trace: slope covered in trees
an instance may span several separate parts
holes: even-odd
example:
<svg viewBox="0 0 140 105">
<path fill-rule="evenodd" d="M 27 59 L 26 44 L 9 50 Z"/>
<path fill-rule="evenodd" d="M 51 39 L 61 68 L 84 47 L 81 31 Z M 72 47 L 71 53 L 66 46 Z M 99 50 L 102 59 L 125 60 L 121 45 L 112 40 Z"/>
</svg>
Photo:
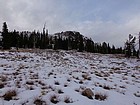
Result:
<svg viewBox="0 0 140 105">
<path fill-rule="evenodd" d="M 2 36 L 1 45 L 3 48 L 4 49 L 10 49 L 11 47 L 22 48 L 34 48 L 47 49 L 51 49 L 58 50 L 56 49 L 71 50 L 76 50 L 80 52 L 85 51 L 95 53 L 111 54 L 115 54 L 117 53 L 119 54 L 124 53 L 123 49 L 121 48 L 117 48 L 116 50 L 115 46 L 112 46 L 111 48 L 110 44 L 105 42 L 101 43 L 96 43 L 90 38 L 85 37 L 81 34 L 78 32 L 73 31 L 69 31 L 58 33 L 53 34 L 55 35 L 48 35 L 48 30 L 46 30 L 44 26 L 43 31 L 44 32 L 35 31 L 31 32 L 27 31 L 24 31 L 20 32 L 15 30 L 13 31 L 8 31 L 8 27 L 5 21 L 3 24 L 2 33 L 1 31 Z"/>
</svg>

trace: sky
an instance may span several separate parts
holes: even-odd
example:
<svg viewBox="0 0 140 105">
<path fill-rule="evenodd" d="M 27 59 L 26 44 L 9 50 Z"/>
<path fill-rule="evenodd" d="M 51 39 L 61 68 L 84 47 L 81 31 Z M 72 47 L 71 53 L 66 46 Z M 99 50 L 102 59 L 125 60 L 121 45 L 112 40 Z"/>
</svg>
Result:
<svg viewBox="0 0 140 105">
<path fill-rule="evenodd" d="M 15 29 L 19 31 L 29 30 L 30 31 L 37 30 L 42 31 L 44 25 L 46 22 L 46 27 L 49 31 L 50 35 L 58 32 L 67 31 L 78 31 L 85 36 L 92 38 L 94 42 L 105 42 L 109 43 L 118 47 L 123 47 L 124 43 L 127 39 L 129 34 L 135 35 L 136 37 L 140 30 L 140 0 L 0 0 L 0 27 L 1 31 L 2 29 L 3 22 L 7 22 L 8 28 L 11 31 Z"/>
</svg>

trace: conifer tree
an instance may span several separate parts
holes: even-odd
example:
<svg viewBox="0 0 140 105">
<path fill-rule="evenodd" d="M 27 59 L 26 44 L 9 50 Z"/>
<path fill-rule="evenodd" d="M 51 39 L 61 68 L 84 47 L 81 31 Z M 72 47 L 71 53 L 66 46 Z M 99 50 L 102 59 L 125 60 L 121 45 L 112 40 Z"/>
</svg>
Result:
<svg viewBox="0 0 140 105">
<path fill-rule="evenodd" d="M 84 50 L 83 37 L 81 34 L 79 37 L 79 47 L 78 51 L 81 52 Z"/>
<path fill-rule="evenodd" d="M 116 54 L 116 50 L 114 45 L 113 45 L 111 50 L 112 54 Z"/>
<path fill-rule="evenodd" d="M 8 29 L 6 22 L 3 23 L 2 35 L 3 39 L 2 40 L 3 45 L 3 49 L 10 49 L 10 39 Z"/>
<path fill-rule="evenodd" d="M 54 48 L 52 49 L 57 50 L 58 48 L 58 41 L 57 36 L 55 36 L 54 41 Z"/>
<path fill-rule="evenodd" d="M 108 54 L 111 54 L 111 49 L 109 44 L 109 42 L 107 46 L 108 50 Z"/>
<path fill-rule="evenodd" d="M 106 54 L 108 53 L 108 47 L 106 43 L 107 42 L 103 42 L 101 50 L 101 53 Z"/>
</svg>

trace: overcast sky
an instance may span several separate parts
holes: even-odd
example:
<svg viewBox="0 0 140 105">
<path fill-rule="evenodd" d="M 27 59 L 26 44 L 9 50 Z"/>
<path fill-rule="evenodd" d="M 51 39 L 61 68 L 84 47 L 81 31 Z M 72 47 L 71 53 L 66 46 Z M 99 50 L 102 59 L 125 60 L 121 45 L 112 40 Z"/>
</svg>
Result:
<svg viewBox="0 0 140 105">
<path fill-rule="evenodd" d="M 20 31 L 29 30 L 29 31 L 38 30 L 42 31 L 43 26 L 45 22 L 50 34 L 52 34 L 58 32 L 70 30 L 77 31 L 88 37 L 90 37 L 96 42 L 108 42 L 115 45 L 116 46 L 123 46 L 123 45 L 127 38 L 129 33 L 134 34 L 139 32 L 140 30 L 140 0 L 0 0 L 0 26 L 2 30 L 2 24 L 6 21 L 8 25 L 9 30 L 11 30 L 15 29 Z"/>
</svg>

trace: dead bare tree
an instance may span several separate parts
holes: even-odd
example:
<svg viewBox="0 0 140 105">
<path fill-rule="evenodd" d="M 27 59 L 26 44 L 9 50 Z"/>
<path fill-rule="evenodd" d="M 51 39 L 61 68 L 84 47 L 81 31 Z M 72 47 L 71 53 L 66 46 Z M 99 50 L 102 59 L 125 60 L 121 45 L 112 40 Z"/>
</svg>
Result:
<svg viewBox="0 0 140 105">
<path fill-rule="evenodd" d="M 135 37 L 130 34 L 129 33 L 129 38 L 125 43 L 125 55 L 126 57 L 135 56 L 136 51 L 135 48 L 135 43 L 136 37 Z"/>
</svg>

